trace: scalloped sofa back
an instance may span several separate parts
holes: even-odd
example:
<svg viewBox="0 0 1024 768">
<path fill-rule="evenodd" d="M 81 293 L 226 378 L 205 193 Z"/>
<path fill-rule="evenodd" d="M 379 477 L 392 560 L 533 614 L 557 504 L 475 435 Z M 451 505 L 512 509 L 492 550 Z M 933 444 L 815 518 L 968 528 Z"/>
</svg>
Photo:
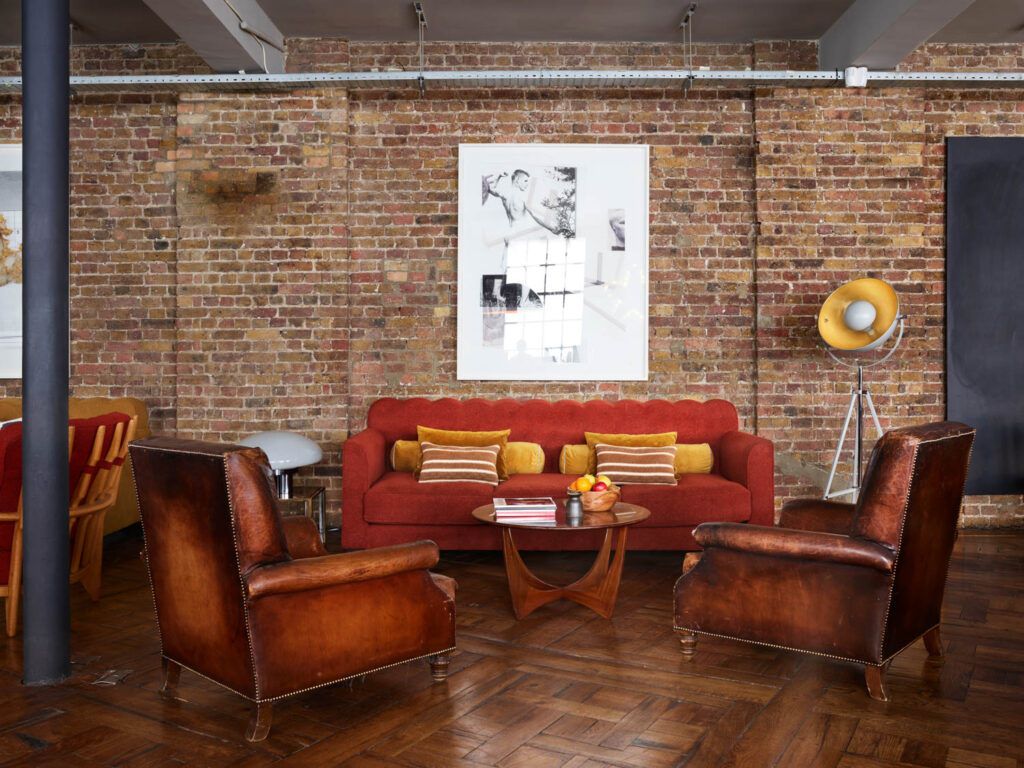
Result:
<svg viewBox="0 0 1024 768">
<path fill-rule="evenodd" d="M 737 409 L 727 400 L 586 401 L 411 399 L 383 398 L 369 408 L 366 428 L 343 444 L 343 486 L 342 545 L 347 548 L 366 548 L 430 538 L 443 549 L 486 550 L 502 548 L 499 529 L 473 520 L 470 512 L 495 497 L 549 496 L 564 499 L 567 486 L 576 477 L 559 473 L 558 460 L 563 445 L 585 443 L 584 431 L 608 433 L 651 433 L 677 431 L 677 443 L 709 443 L 715 458 L 711 474 L 681 475 L 678 485 L 623 485 L 621 500 L 650 508 L 650 519 L 632 528 L 628 545 L 633 549 L 685 550 L 698 548 L 690 533 L 699 522 L 722 521 L 774 525 L 774 450 L 771 441 L 738 430 Z M 542 474 L 515 474 L 495 487 L 474 482 L 419 483 L 411 472 L 396 472 L 389 466 L 389 452 L 395 440 L 416 440 L 418 425 L 455 430 L 511 430 L 509 440 L 540 443 L 546 457 Z M 600 533 L 525 531 L 515 533 L 519 549 L 596 549 L 600 543 Z"/>
</svg>

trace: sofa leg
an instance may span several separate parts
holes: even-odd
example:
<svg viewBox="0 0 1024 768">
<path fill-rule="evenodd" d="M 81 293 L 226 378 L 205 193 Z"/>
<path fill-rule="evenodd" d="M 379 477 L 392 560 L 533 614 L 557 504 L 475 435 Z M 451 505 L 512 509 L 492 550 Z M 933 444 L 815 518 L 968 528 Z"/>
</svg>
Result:
<svg viewBox="0 0 1024 768">
<path fill-rule="evenodd" d="M 865 678 L 868 691 L 872 699 L 883 702 L 887 702 L 889 698 L 886 687 L 885 677 L 888 666 L 888 662 L 882 665 L 865 665 Z"/>
<path fill-rule="evenodd" d="M 258 742 L 264 740 L 267 736 L 271 726 L 273 715 L 272 703 L 269 702 L 255 703 L 255 709 L 251 717 L 246 735 L 246 739 L 251 742 Z"/>
<path fill-rule="evenodd" d="M 941 662 L 944 656 L 941 641 L 940 630 L 937 625 L 924 634 L 923 638 L 924 644 L 928 653 L 928 660 L 931 662 Z"/>
<path fill-rule="evenodd" d="M 436 655 L 429 658 L 430 668 L 432 677 L 435 682 L 442 682 L 446 680 L 448 676 L 451 653 L 448 653 Z"/>
<path fill-rule="evenodd" d="M 676 630 L 680 637 L 681 650 L 684 661 L 692 661 L 696 650 L 697 638 L 695 633 L 684 630 Z"/>
<path fill-rule="evenodd" d="M 178 684 L 182 667 L 179 664 L 168 659 L 164 658 L 162 661 L 162 666 L 164 674 L 164 678 L 163 683 L 160 689 L 160 693 L 167 696 L 172 695 Z"/>
</svg>

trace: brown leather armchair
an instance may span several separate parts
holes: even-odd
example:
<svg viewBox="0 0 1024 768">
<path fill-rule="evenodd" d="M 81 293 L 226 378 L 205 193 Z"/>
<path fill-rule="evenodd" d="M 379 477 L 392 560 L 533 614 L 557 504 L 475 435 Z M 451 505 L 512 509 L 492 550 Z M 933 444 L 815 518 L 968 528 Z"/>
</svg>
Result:
<svg viewBox="0 0 1024 768">
<path fill-rule="evenodd" d="M 428 541 L 329 556 L 310 518 L 280 516 L 266 457 L 260 449 L 159 437 L 134 442 L 130 449 L 138 493 L 147 560 L 165 668 L 164 693 L 174 689 L 183 666 L 256 703 L 247 738 L 251 741 L 263 740 L 269 731 L 274 700 L 415 659 L 429 657 L 434 680 L 444 680 L 455 643 L 454 581 L 427 570 L 438 561 L 438 547 Z"/>
<path fill-rule="evenodd" d="M 872 699 L 887 701 L 884 674 L 891 659 L 922 635 L 931 659 L 942 658 L 939 627 L 942 600 L 975 430 L 960 423 L 946 422 L 890 431 L 878 441 L 869 462 L 857 505 L 814 500 L 787 503 L 777 528 L 725 523 L 700 524 L 693 535 L 705 551 L 697 564 L 676 582 L 674 629 L 680 633 L 684 656 L 693 658 L 697 634 L 713 635 L 806 652 L 864 664 L 867 687 Z"/>
</svg>

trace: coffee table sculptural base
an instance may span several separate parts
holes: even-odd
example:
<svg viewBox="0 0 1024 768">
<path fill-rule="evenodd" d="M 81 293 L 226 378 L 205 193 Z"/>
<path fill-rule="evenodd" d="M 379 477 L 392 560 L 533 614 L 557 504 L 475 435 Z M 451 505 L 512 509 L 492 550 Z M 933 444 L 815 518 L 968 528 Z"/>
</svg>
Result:
<svg viewBox="0 0 1024 768">
<path fill-rule="evenodd" d="M 513 607 L 517 619 L 522 619 L 539 607 L 557 599 L 568 599 L 590 608 L 604 618 L 610 618 L 613 612 L 621 577 L 625 555 L 627 534 L 629 526 L 647 519 L 651 513 L 646 508 L 618 502 L 610 511 L 585 513 L 581 521 L 572 525 L 565 520 L 564 502 L 560 502 L 555 525 L 543 525 L 496 520 L 493 505 L 485 505 L 471 512 L 477 520 L 501 527 L 504 559 Z M 567 586 L 556 586 L 539 579 L 524 563 L 514 542 L 513 533 L 515 529 L 543 530 L 561 533 L 567 531 L 604 530 L 604 539 L 592 566 L 584 576 Z M 615 552 L 612 556 L 613 538 Z"/>
</svg>

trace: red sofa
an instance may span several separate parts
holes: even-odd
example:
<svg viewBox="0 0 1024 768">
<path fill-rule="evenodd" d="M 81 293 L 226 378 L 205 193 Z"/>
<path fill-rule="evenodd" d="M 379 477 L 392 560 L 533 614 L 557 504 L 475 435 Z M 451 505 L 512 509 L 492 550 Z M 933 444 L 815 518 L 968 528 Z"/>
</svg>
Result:
<svg viewBox="0 0 1024 768">
<path fill-rule="evenodd" d="M 585 443 L 584 431 L 608 433 L 648 433 L 676 431 L 678 443 L 710 443 L 714 457 L 713 473 L 681 475 L 678 485 L 624 485 L 621 500 L 650 508 L 652 517 L 630 529 L 630 549 L 698 550 L 690 532 L 697 524 L 708 521 L 746 522 L 759 525 L 774 525 L 774 455 L 771 441 L 739 431 L 736 408 L 726 400 L 694 401 L 586 401 L 407 399 L 383 398 L 369 408 L 366 429 L 348 439 L 343 446 L 343 492 L 342 543 L 345 548 L 366 548 L 430 538 L 443 549 L 477 550 L 502 548 L 499 529 L 472 519 L 470 512 L 495 497 L 549 496 L 561 499 L 574 476 L 559 474 L 558 462 L 562 445 Z M 388 454 L 395 440 L 416 440 L 417 425 L 456 430 L 491 430 L 511 428 L 509 440 L 541 443 L 545 454 L 544 473 L 514 475 L 496 487 L 477 483 L 418 483 L 412 473 L 391 471 Z M 519 531 L 515 537 L 520 549 L 592 549 L 600 545 L 600 532 Z"/>
</svg>

